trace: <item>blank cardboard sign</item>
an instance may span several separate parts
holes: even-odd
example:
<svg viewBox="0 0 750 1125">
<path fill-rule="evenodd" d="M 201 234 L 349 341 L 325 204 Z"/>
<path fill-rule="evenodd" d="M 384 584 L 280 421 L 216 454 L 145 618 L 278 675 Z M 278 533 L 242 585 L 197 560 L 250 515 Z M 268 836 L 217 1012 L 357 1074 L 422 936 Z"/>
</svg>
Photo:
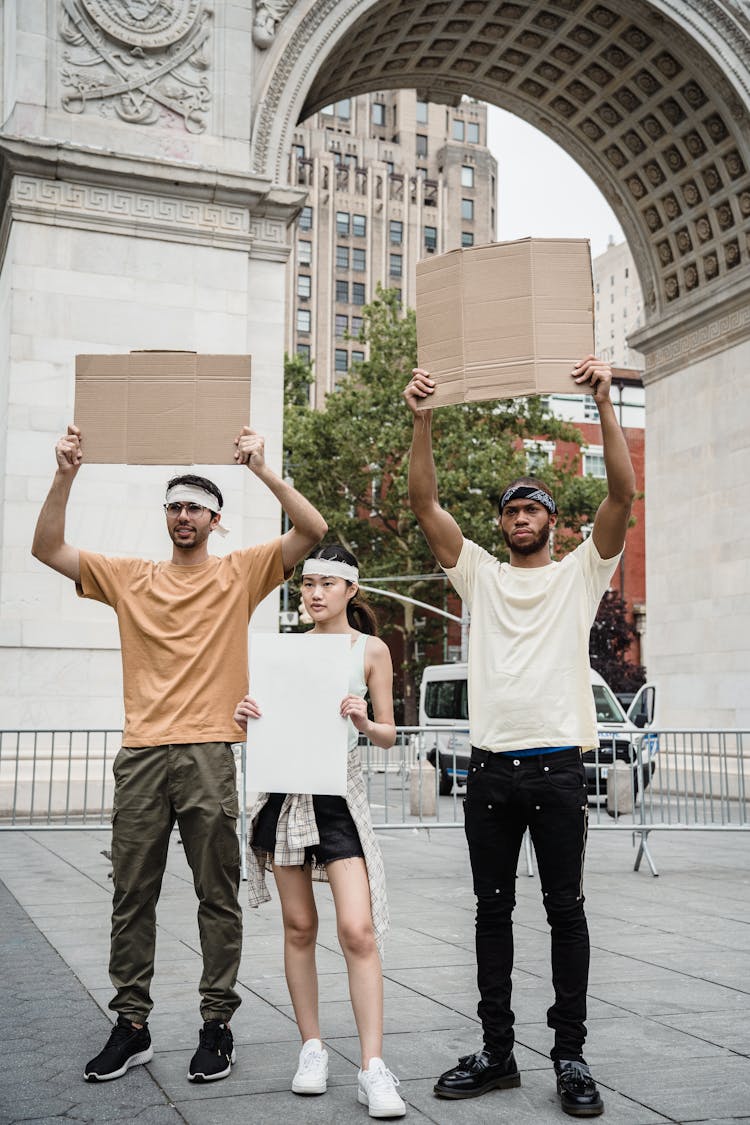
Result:
<svg viewBox="0 0 750 1125">
<path fill-rule="evenodd" d="M 456 250 L 420 261 L 416 268 L 416 312 L 419 366 L 430 372 L 437 385 L 433 396 L 421 404 L 423 409 L 454 403 L 498 399 L 541 393 L 582 393 L 569 376 L 575 361 L 594 352 L 593 291 L 589 240 L 575 239 L 527 239 Z"/>
<path fill-rule="evenodd" d="M 234 463 L 234 438 L 250 418 L 251 357 L 247 355 L 201 355 L 190 352 L 133 352 L 119 355 L 77 355 L 76 360 L 75 424 L 81 429 L 85 462 L 94 463 L 161 465 L 220 464 Z"/>
</svg>

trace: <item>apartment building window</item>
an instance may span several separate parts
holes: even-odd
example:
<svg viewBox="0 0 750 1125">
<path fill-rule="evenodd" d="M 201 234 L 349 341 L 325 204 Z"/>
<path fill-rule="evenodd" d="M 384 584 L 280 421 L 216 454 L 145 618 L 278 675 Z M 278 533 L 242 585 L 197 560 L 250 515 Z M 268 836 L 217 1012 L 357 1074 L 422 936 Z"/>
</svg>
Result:
<svg viewBox="0 0 750 1125">
<path fill-rule="evenodd" d="M 543 472 L 545 468 L 551 464 L 555 446 L 555 442 L 542 441 L 538 441 L 531 439 L 524 439 L 524 446 L 527 472 L 531 474 Z"/>
<path fill-rule="evenodd" d="M 602 479 L 606 479 L 606 468 L 604 460 L 603 448 L 599 446 L 590 446 L 583 451 L 583 471 L 584 475 Z"/>
<path fill-rule="evenodd" d="M 358 316 L 351 316 L 351 333 L 352 337 L 357 338 L 363 327 L 363 318 Z"/>
<path fill-rule="evenodd" d="M 299 229 L 303 231 L 308 231 L 312 229 L 313 225 L 313 211 L 311 206 L 305 206 L 300 213 L 298 221 Z"/>
<path fill-rule="evenodd" d="M 403 221 L 391 220 L 389 224 L 389 240 L 392 245 L 401 245 L 403 240 Z"/>
<path fill-rule="evenodd" d="M 338 236 L 344 237 L 348 237 L 350 232 L 350 216 L 348 212 L 338 211 L 336 213 L 336 232 Z"/>
<path fill-rule="evenodd" d="M 367 220 L 365 215 L 357 214 L 352 215 L 352 232 L 355 237 L 366 237 Z"/>
<path fill-rule="evenodd" d="M 335 314 L 335 335 L 337 339 L 342 339 L 348 334 L 349 320 L 348 315 L 342 314 Z"/>
<path fill-rule="evenodd" d="M 474 203 L 473 199 L 467 198 L 462 198 L 461 203 L 461 219 L 468 221 L 473 221 L 474 217 Z"/>
<path fill-rule="evenodd" d="M 349 120 L 351 116 L 351 99 L 344 99 L 337 103 L 336 109 L 338 117 L 344 120 Z"/>
<path fill-rule="evenodd" d="M 346 349 L 335 348 L 335 371 L 338 373 L 346 373 L 348 370 L 348 353 Z"/>
<path fill-rule="evenodd" d="M 311 313 L 309 309 L 302 309 L 298 308 L 296 315 L 296 323 L 297 331 L 301 333 L 309 333 L 311 328 Z"/>
<path fill-rule="evenodd" d="M 428 154 L 428 137 L 424 134 L 416 134 L 416 155 L 419 157 L 426 157 Z"/>
<path fill-rule="evenodd" d="M 478 144 L 480 140 L 480 133 L 479 124 L 476 122 L 467 122 L 467 141 L 470 143 Z"/>
<path fill-rule="evenodd" d="M 469 247 L 474 245 L 474 233 L 466 231 L 462 231 L 461 238 L 461 243 L 462 247 Z"/>
<path fill-rule="evenodd" d="M 359 364 L 364 363 L 365 357 L 365 352 L 358 350 L 353 350 L 351 354 L 352 364 Z"/>
<path fill-rule="evenodd" d="M 416 105 L 416 121 L 420 124 L 426 124 L 428 121 L 428 103 L 423 101 L 417 100 Z"/>
<path fill-rule="evenodd" d="M 347 270 L 349 269 L 349 247 L 344 245 L 336 245 L 336 269 Z"/>
<path fill-rule="evenodd" d="M 361 248 L 352 248 L 352 269 L 357 272 L 364 272 L 366 269 L 366 250 Z"/>
<path fill-rule="evenodd" d="M 387 160 L 385 164 L 389 175 L 393 175 L 395 172 L 395 164 L 393 161 Z"/>
<path fill-rule="evenodd" d="M 397 303 L 400 307 L 402 304 L 402 290 L 399 288 L 394 288 L 393 291 L 395 295 Z"/>
<path fill-rule="evenodd" d="M 311 359 L 311 348 L 310 344 L 304 343 L 298 343 L 296 346 L 296 354 L 307 362 L 309 363 Z"/>
<path fill-rule="evenodd" d="M 292 147 L 292 151 L 297 159 L 304 159 L 305 155 L 305 149 L 304 145 L 300 144 L 294 144 Z"/>
<path fill-rule="evenodd" d="M 376 101 L 372 106 L 372 121 L 375 126 L 385 126 L 386 122 L 386 108 L 384 104 Z"/>
<path fill-rule="evenodd" d="M 359 306 L 363 306 L 365 303 L 365 283 L 353 282 L 352 285 L 352 304 Z"/>
<path fill-rule="evenodd" d="M 474 188 L 474 169 L 472 166 L 462 165 L 461 170 L 461 187 Z"/>
<path fill-rule="evenodd" d="M 335 111 L 335 106 L 332 104 L 324 107 L 319 112 L 323 115 L 330 116 L 334 115 Z"/>
<path fill-rule="evenodd" d="M 458 119 L 454 119 L 453 122 L 452 134 L 454 140 L 463 142 L 465 138 L 465 124 L 463 120 Z"/>
<path fill-rule="evenodd" d="M 312 242 L 304 240 L 299 240 L 297 246 L 297 256 L 298 264 L 304 266 L 310 266 L 312 259 Z"/>
<path fill-rule="evenodd" d="M 433 226 L 425 226 L 424 231 L 424 243 L 425 249 L 429 252 L 434 252 L 437 248 L 437 228 Z"/>
<path fill-rule="evenodd" d="M 349 303 L 349 282 L 342 280 L 336 280 L 335 287 L 336 302 L 347 304 Z"/>
<path fill-rule="evenodd" d="M 391 253 L 389 256 L 389 275 L 392 277 L 401 277 L 403 270 L 403 258 L 401 254 L 397 253 Z"/>
<path fill-rule="evenodd" d="M 311 297 L 311 276 L 299 274 L 297 280 L 297 293 L 299 299 L 306 300 Z"/>
</svg>

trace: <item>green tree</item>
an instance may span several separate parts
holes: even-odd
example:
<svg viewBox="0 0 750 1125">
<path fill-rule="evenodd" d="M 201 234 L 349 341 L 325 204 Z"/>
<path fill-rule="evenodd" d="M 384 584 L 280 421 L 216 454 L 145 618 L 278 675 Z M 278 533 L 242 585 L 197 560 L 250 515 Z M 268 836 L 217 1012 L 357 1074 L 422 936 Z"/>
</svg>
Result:
<svg viewBox="0 0 750 1125">
<path fill-rule="evenodd" d="M 608 590 L 601 601 L 590 635 L 589 650 L 591 664 L 616 693 L 634 693 L 647 681 L 644 667 L 631 661 L 628 657 L 630 647 L 637 637 L 637 631 L 627 617 L 627 605 L 615 590 Z"/>
<path fill-rule="evenodd" d="M 315 411 L 290 403 L 285 410 L 285 447 L 294 482 L 322 512 L 330 527 L 329 539 L 347 546 L 359 558 L 361 573 L 376 586 L 378 576 L 441 573 L 409 508 L 407 490 L 408 456 L 412 430 L 411 416 L 401 397 L 417 359 L 415 312 L 401 309 L 396 291 L 378 288 L 375 300 L 363 309 L 364 324 L 359 340 L 369 345 L 369 358 L 354 369 L 327 398 L 325 410 Z M 530 399 L 462 405 L 436 410 L 434 418 L 434 444 L 441 503 L 453 514 L 464 534 L 504 560 L 508 553 L 497 522 L 497 501 L 505 483 L 527 471 L 523 439 L 539 438 L 581 442 L 579 432 L 552 416 L 542 399 Z M 578 540 L 581 524 L 591 521 L 604 492 L 602 482 L 575 476 L 576 462 L 546 466 L 541 476 L 554 491 L 562 515 L 555 548 L 564 550 Z M 378 608 L 384 623 L 402 634 L 405 655 L 403 722 L 416 723 L 415 679 L 418 668 L 414 607 L 389 601 Z M 435 583 L 415 581 L 398 585 L 397 592 L 435 604 Z"/>
</svg>

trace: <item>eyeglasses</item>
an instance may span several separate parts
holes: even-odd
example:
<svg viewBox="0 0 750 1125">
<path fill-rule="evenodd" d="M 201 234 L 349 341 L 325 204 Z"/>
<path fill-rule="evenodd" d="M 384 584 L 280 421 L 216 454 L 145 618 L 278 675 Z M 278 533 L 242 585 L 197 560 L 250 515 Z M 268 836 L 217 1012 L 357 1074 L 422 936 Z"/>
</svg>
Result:
<svg viewBox="0 0 750 1125">
<path fill-rule="evenodd" d="M 190 517 L 198 517 L 208 510 L 205 506 L 195 503 L 170 502 L 163 505 L 166 513 L 172 516 L 179 516 L 183 508 Z"/>
</svg>

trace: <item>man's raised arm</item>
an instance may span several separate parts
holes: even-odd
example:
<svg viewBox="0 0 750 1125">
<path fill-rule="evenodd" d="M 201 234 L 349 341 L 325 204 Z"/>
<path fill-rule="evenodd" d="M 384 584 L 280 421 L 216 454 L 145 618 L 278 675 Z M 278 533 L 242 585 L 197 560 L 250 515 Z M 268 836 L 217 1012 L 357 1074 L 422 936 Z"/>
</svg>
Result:
<svg viewBox="0 0 750 1125">
<path fill-rule="evenodd" d="M 616 417 L 610 394 L 612 372 L 609 365 L 593 356 L 588 356 L 577 364 L 573 374 L 575 382 L 581 384 L 590 384 L 599 411 L 608 493 L 599 508 L 594 522 L 593 539 L 600 556 L 604 559 L 612 558 L 623 549 L 636 487 L 635 475 L 625 437 Z"/>
<path fill-rule="evenodd" d="M 39 515 L 32 545 L 32 555 L 47 566 L 78 583 L 80 579 L 79 550 L 65 543 L 65 520 L 67 503 L 71 487 L 83 460 L 81 432 L 75 425 L 69 425 L 65 436 L 58 441 L 55 448 L 57 470 L 50 490 Z"/>
<path fill-rule="evenodd" d="M 234 441 L 237 447 L 235 458 L 238 463 L 247 465 L 279 501 L 292 525 L 291 529 L 282 535 L 282 556 L 285 573 L 289 573 L 325 535 L 328 529 L 326 522 L 316 508 L 295 489 L 279 477 L 265 462 L 263 437 L 246 426 Z"/>
<path fill-rule="evenodd" d="M 440 506 L 432 445 L 432 410 L 418 410 L 418 402 L 433 393 L 435 384 L 426 371 L 417 368 L 404 392 L 404 398 L 413 415 L 414 430 L 410 457 L 408 483 L 410 505 L 433 553 L 441 566 L 452 567 L 456 565 L 462 548 L 463 536 L 458 525 L 451 515 Z"/>
</svg>

